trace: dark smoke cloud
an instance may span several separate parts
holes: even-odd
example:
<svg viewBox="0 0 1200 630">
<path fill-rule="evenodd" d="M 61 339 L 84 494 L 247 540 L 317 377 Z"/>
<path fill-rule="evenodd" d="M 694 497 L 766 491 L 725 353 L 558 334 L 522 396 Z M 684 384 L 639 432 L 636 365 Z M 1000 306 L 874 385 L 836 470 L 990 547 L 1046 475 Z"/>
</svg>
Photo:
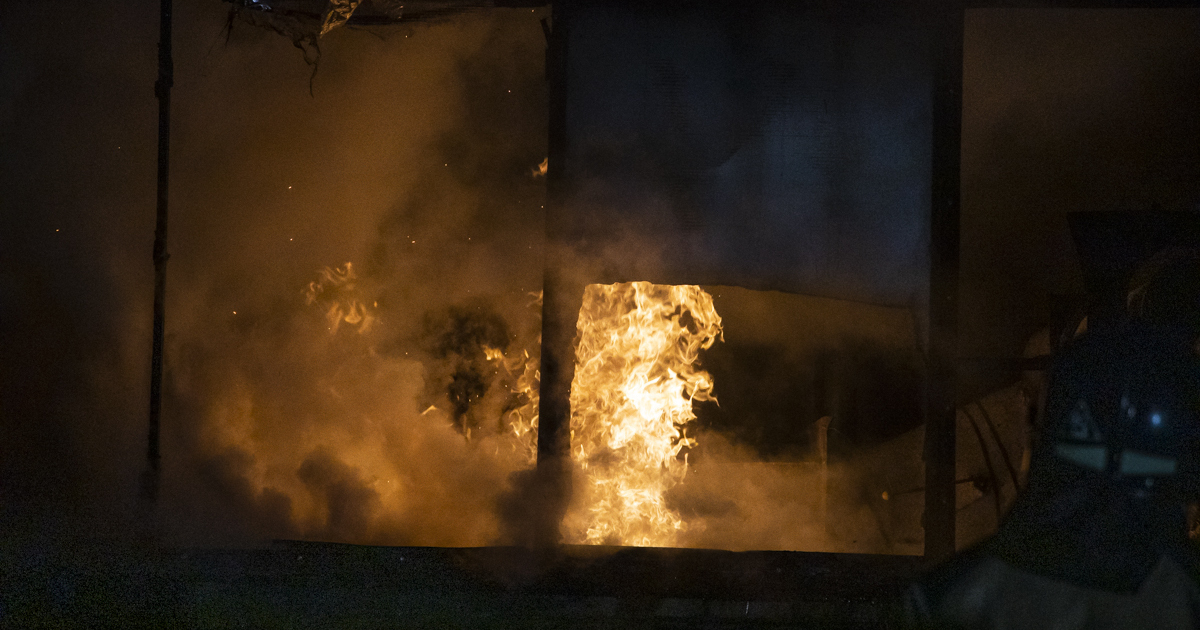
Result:
<svg viewBox="0 0 1200 630">
<path fill-rule="evenodd" d="M 325 449 L 319 449 L 303 461 L 296 474 L 321 505 L 322 517 L 331 536 L 336 540 L 353 541 L 367 528 L 381 501 L 379 493 L 372 488 L 361 470 L 343 463 L 336 455 Z"/>
<path fill-rule="evenodd" d="M 486 395 L 499 367 L 487 359 L 487 349 L 507 350 L 511 338 L 505 320 L 480 304 L 474 308 L 457 306 L 441 311 L 427 313 L 425 321 L 425 336 L 428 350 L 437 361 L 440 374 L 427 379 L 426 386 L 436 398 L 447 398 L 442 407 L 451 409 L 456 424 L 462 432 L 479 428 L 482 418 L 468 417 L 469 412 Z"/>
</svg>

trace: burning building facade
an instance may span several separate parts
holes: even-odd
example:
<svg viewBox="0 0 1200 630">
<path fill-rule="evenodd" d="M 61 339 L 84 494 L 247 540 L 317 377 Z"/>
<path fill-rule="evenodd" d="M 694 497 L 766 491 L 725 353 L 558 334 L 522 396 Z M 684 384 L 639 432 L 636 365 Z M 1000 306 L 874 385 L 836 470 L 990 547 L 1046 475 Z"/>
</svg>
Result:
<svg viewBox="0 0 1200 630">
<path fill-rule="evenodd" d="M 994 138 L 1041 139 L 1043 135 L 992 131 L 1004 117 L 992 110 L 984 131 L 958 122 L 960 98 L 990 108 L 989 92 L 961 93 L 963 12 L 868 3 L 743 6 L 715 3 L 572 2 L 488 12 L 474 3 L 361 4 L 350 13 L 305 9 L 328 3 L 278 0 L 233 5 L 257 24 L 284 13 L 325 33 L 320 74 L 271 33 L 235 26 L 231 48 L 262 62 L 221 65 L 193 40 L 180 64 L 175 238 L 166 341 L 163 522 L 167 545 L 221 547 L 276 539 L 449 547 L 573 542 L 554 565 L 495 546 L 476 552 L 388 549 L 386 566 L 465 566 L 472 585 L 583 599 L 595 615 L 609 615 L 612 597 L 654 598 L 656 615 L 799 619 L 780 602 L 891 592 L 901 581 L 894 558 L 629 549 L 633 545 L 939 555 L 990 530 L 1020 487 L 1031 388 L 1003 387 L 1043 359 L 956 361 L 960 354 L 1020 355 L 1020 343 L 955 344 L 955 313 L 979 314 L 981 254 L 1001 242 L 1027 254 L 1053 231 L 1055 257 L 1028 255 L 1066 279 L 1075 265 L 1067 228 L 1026 221 L 1031 238 L 994 236 L 1026 198 L 1000 208 L 964 193 L 959 232 L 958 157 L 977 161 L 962 185 L 1007 200 L 987 182 L 1010 182 L 1017 158 L 990 164 Z M 391 584 L 402 569 L 367 569 L 358 549 L 281 542 L 268 552 L 275 574 L 310 577 L 316 590 L 342 560 L 346 585 Z M 987 33 L 1026 33 L 1036 51 L 1058 50 L 1010 23 L 1062 27 L 1071 19 L 967 11 L 967 31 L 983 42 L 965 56 L 975 73 L 1023 95 L 997 68 L 1023 67 L 992 49 Z M 219 583 L 221 561 L 253 574 L 245 554 L 192 556 L 206 583 Z M 1157 32 L 1164 23 L 1124 16 L 1132 25 L 1086 33 Z M 727 589 L 711 568 L 734 565 L 750 586 Z M 14 342 L 14 364 L 38 365 L 39 345 Z M 31 282 L 18 285 L 37 317 L 53 321 Z M 1005 300 L 1045 288 L 1014 273 Z M 1110 106 L 1117 91 L 1059 80 Z M 1045 214 L 1100 203 L 1063 194 Z M 288 75 L 288 90 L 262 96 L 256 85 Z M 957 385 L 978 364 L 1003 375 Z M 5 488 L 46 488 L 19 474 L 5 475 Z M 1029 355 L 1046 355 L 1060 334 L 1030 343 Z M 111 474 L 91 486 L 128 487 L 126 476 Z M 6 459 L 5 470 L 33 469 L 30 457 Z M 975 304 L 956 308 L 959 270 L 963 287 Z M 611 474 L 624 467 L 643 479 L 630 485 Z M 304 115 L 288 108 L 300 96 L 315 103 Z M 1027 318 L 1040 327 L 1049 318 L 1035 304 Z M 261 52 L 280 42 L 289 63 Z M 510 75 L 498 59 L 512 57 L 523 69 Z M 1188 172 L 1157 161 L 1147 172 Z M 1037 329 L 992 327 L 1016 338 Z M 1116 63 L 1121 77 L 1150 72 Z M 388 143 L 427 147 L 389 154 Z M 1020 79 L 1053 91 L 1040 75 Z M 1119 116 L 1113 127 L 1146 128 Z M 453 134 L 429 132 L 465 121 Z M 14 395 L 5 410 L 29 407 Z M 215 33 L 224 17 L 208 10 Z M 427 588 L 418 577 L 398 588 Z M 351 29 L 379 27 L 377 38 Z"/>
</svg>

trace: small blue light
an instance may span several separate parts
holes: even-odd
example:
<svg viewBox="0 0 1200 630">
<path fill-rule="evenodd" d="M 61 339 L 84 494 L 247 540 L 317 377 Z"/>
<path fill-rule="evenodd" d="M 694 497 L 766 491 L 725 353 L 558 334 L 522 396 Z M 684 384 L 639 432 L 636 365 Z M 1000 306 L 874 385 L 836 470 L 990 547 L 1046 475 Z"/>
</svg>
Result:
<svg viewBox="0 0 1200 630">
<path fill-rule="evenodd" d="M 1156 426 L 1160 426 L 1162 422 L 1162 418 L 1161 414 L 1156 412 L 1152 414 L 1150 420 L 1152 425 Z"/>
</svg>

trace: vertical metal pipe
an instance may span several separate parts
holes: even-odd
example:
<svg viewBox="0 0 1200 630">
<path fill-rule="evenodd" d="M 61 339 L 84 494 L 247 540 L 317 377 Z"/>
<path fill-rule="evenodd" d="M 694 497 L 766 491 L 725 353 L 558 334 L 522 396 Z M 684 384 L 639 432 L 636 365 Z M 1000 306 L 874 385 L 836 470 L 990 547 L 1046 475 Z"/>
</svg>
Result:
<svg viewBox="0 0 1200 630">
<path fill-rule="evenodd" d="M 544 263 L 540 398 L 537 471 L 540 490 L 547 495 L 542 503 L 544 513 L 539 516 L 539 531 L 533 533 L 533 539 L 546 546 L 559 543 L 559 525 L 565 510 L 569 492 L 570 406 L 569 397 L 574 368 L 574 333 L 582 296 L 582 287 L 569 279 L 574 276 L 567 267 L 570 259 L 564 237 L 564 209 L 567 135 L 566 131 L 568 6 L 566 0 L 558 0 L 552 4 L 552 22 L 546 57 L 546 74 L 548 82 L 548 157 Z"/>
<path fill-rule="evenodd" d="M 156 504 L 158 498 L 161 462 L 160 445 L 160 427 L 161 421 L 166 264 L 169 257 L 167 250 L 169 155 L 170 114 L 170 90 L 173 84 L 172 37 L 172 0 L 160 0 L 160 30 L 158 75 L 155 85 L 155 95 L 159 102 L 157 172 L 156 224 L 153 250 L 153 260 L 155 273 L 154 284 L 153 319 L 149 415 L 147 453 L 147 467 L 143 475 L 141 487 L 141 499 L 150 506 Z"/>
<path fill-rule="evenodd" d="M 956 2 L 946 2 L 929 14 L 935 31 L 931 58 L 933 70 L 932 121 L 932 166 L 930 256 L 930 319 L 928 357 L 925 446 L 926 487 L 924 512 L 925 558 L 936 561 L 947 558 L 955 552 L 956 479 L 956 422 L 955 367 L 957 356 L 957 323 L 959 260 L 961 136 L 963 65 L 963 6 Z"/>
</svg>

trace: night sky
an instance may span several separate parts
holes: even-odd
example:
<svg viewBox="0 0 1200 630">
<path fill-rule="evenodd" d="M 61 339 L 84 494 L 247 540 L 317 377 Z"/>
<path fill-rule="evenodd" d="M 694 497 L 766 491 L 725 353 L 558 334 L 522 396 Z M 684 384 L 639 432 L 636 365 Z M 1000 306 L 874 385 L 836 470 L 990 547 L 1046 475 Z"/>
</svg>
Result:
<svg viewBox="0 0 1200 630">
<path fill-rule="evenodd" d="M 540 288 L 543 183 L 529 172 L 546 156 L 543 9 L 494 11 L 433 24 L 335 31 L 325 38 L 316 75 L 286 38 L 237 22 L 226 38 L 227 4 L 214 0 L 176 1 L 164 454 L 165 529 L 178 541 L 213 545 L 284 536 L 411 544 L 488 543 L 503 529 L 489 514 L 506 467 L 468 458 L 440 432 L 387 433 L 416 464 L 394 464 L 410 485 L 429 495 L 413 505 L 437 517 L 365 527 L 375 508 L 355 460 L 315 449 L 330 413 L 353 417 L 351 434 L 370 441 L 373 421 L 392 412 L 410 420 L 439 399 L 437 384 L 454 368 L 429 342 L 447 313 L 475 313 L 480 322 L 502 321 L 515 345 L 528 341 L 537 321 L 528 296 Z M 155 189 L 157 1 L 129 2 L 7 2 L 0 6 L 0 429 L 0 530 L 74 537 L 118 537 L 129 531 L 145 446 Z M 967 13 L 963 127 L 962 354 L 1014 356 L 1046 321 L 1055 295 L 1083 293 L 1064 214 L 1077 210 L 1200 210 L 1200 11 L 987 11 Z M 329 333 L 324 310 L 305 303 L 305 289 L 323 270 L 351 261 L 359 275 L 356 298 L 371 303 L 378 320 L 373 330 Z M 314 524 L 296 516 L 300 507 L 264 490 L 261 467 L 294 455 L 307 491 L 329 512 L 348 501 L 358 506 Z M 484 526 L 445 533 L 452 523 L 481 520 Z M 253 431 L 236 428 L 239 412 L 256 418 Z M 264 454 L 254 444 L 295 445 Z"/>
</svg>

